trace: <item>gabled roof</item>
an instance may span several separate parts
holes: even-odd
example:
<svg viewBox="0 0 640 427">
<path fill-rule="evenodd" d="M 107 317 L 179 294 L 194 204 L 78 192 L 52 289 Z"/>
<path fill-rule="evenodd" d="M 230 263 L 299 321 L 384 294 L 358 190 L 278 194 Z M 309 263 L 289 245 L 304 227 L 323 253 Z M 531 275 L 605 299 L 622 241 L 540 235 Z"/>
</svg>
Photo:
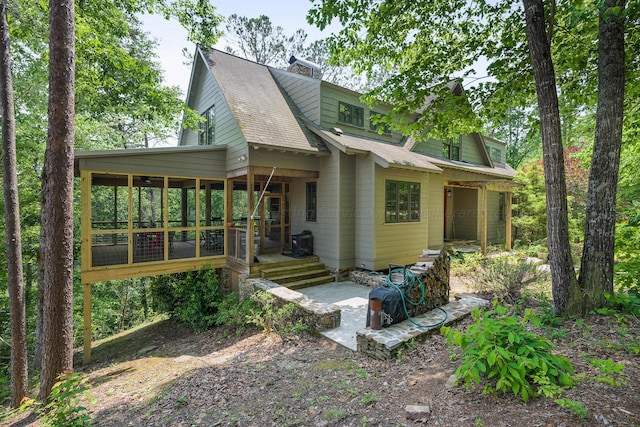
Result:
<svg viewBox="0 0 640 427">
<path fill-rule="evenodd" d="M 317 153 L 321 151 L 317 143 L 298 120 L 294 114 L 285 96 L 276 83 L 267 66 L 234 56 L 218 50 L 213 49 L 202 53 L 210 71 L 216 80 L 240 129 L 250 146 L 265 146 L 301 152 L 310 152 Z"/>
</svg>

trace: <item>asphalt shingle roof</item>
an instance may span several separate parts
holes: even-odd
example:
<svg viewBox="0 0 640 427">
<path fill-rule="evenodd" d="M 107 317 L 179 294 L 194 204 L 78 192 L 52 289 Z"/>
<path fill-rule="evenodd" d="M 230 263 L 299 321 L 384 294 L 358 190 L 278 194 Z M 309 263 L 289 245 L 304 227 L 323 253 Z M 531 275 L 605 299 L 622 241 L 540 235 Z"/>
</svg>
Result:
<svg viewBox="0 0 640 427">
<path fill-rule="evenodd" d="M 205 55 L 210 69 L 215 77 L 236 120 L 247 141 L 251 145 L 262 145 L 277 149 L 283 149 L 308 152 L 320 152 L 319 148 L 295 116 L 271 74 L 267 66 L 244 59 L 216 50 L 209 50 Z"/>
</svg>

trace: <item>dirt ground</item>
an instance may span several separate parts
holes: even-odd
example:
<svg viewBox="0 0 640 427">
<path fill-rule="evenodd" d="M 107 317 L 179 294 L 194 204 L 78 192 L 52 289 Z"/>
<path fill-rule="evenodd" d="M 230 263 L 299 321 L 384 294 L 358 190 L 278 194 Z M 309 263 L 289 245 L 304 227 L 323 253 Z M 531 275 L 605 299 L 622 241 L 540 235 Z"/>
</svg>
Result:
<svg viewBox="0 0 640 427">
<path fill-rule="evenodd" d="M 238 335 L 224 328 L 216 328 L 197 335 L 167 320 L 139 329 L 98 345 L 94 350 L 94 363 L 84 368 L 90 380 L 94 403 L 89 409 L 97 426 L 398 426 L 405 425 L 460 426 L 640 426 L 640 357 L 633 351 L 640 346 L 639 320 L 635 317 L 590 315 L 583 320 L 565 322 L 551 331 L 557 352 L 570 358 L 580 380 L 576 387 L 566 392 L 563 397 L 583 403 L 588 411 L 584 420 L 547 398 L 537 398 L 525 403 L 512 395 L 484 395 L 479 386 L 468 389 L 452 385 L 452 376 L 461 361 L 452 359 L 443 337 L 435 335 L 392 361 L 377 361 L 320 338 L 306 336 L 285 340 L 253 329 Z M 624 366 L 624 372 L 606 375 L 589 361 L 609 360 Z M 428 416 L 418 421 L 408 420 L 406 410 L 409 405 L 429 406 Z M 11 425 L 38 425 L 22 418 Z M 470 323 L 468 318 L 455 326 L 462 329 Z"/>
</svg>

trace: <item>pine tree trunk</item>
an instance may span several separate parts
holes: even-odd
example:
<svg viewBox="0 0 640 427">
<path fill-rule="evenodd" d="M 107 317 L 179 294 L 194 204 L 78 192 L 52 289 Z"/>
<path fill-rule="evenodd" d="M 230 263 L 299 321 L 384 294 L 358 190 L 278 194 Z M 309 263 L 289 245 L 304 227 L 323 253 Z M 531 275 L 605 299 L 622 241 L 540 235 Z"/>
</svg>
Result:
<svg viewBox="0 0 640 427">
<path fill-rule="evenodd" d="M 0 0 L 0 55 L 1 59 L 0 72 L 0 95 L 2 107 L 2 160 L 4 187 L 5 220 L 7 247 L 7 268 L 10 309 L 11 341 L 11 403 L 12 407 L 18 407 L 27 393 L 28 387 L 28 370 L 26 326 L 26 310 L 25 301 L 21 242 L 21 229 L 19 208 L 15 119 L 13 85 L 11 71 L 10 38 L 7 16 L 8 5 L 6 0 Z"/>
<path fill-rule="evenodd" d="M 596 116 L 596 129 L 587 197 L 585 239 L 579 279 L 581 287 L 585 295 L 585 309 L 590 310 L 602 307 L 606 302 L 605 293 L 613 293 L 613 279 L 616 209 L 616 197 L 622 140 L 625 61 L 624 36 L 624 0 L 607 0 L 600 14 L 599 31 L 598 87 L 598 102 Z M 612 13 L 611 8 L 620 7 L 620 13 Z"/>
<path fill-rule="evenodd" d="M 42 332 L 43 345 L 41 374 L 40 399 L 46 401 L 58 375 L 72 371 L 73 365 L 72 303 L 73 299 L 73 177 L 75 58 L 74 19 L 74 0 L 51 0 L 49 4 L 50 41 L 49 84 L 49 128 L 43 178 L 43 202 L 41 218 L 43 233 L 42 241 L 44 298 Z"/>
<path fill-rule="evenodd" d="M 574 269 L 570 247 L 569 234 L 567 198 L 561 128 L 554 67 L 551 56 L 550 43 L 547 37 L 543 0 L 523 0 L 526 22 L 526 30 L 536 87 L 542 134 L 543 158 L 547 206 L 547 238 L 551 271 L 554 313 L 559 316 L 572 316 L 581 314 L 583 302 Z"/>
</svg>

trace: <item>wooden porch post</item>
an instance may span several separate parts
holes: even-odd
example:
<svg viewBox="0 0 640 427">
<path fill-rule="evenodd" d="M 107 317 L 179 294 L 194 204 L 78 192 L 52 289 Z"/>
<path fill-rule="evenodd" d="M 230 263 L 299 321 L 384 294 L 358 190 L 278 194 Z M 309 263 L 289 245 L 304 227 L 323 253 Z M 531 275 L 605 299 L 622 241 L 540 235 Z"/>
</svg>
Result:
<svg viewBox="0 0 640 427">
<path fill-rule="evenodd" d="M 481 197 L 481 210 L 480 214 L 481 230 L 481 250 L 482 254 L 486 254 L 487 248 L 487 189 L 485 183 L 480 187 Z"/>
<path fill-rule="evenodd" d="M 83 286 L 83 364 L 89 364 L 91 361 L 91 325 L 92 321 L 91 316 L 91 283 L 84 283 Z"/>
<path fill-rule="evenodd" d="M 254 262 L 254 222 L 252 216 L 254 209 L 254 173 L 253 166 L 247 166 L 247 205 L 248 209 L 247 216 L 247 224 L 246 247 L 246 258 L 248 266 L 253 266 Z"/>
<path fill-rule="evenodd" d="M 81 271 L 90 269 L 92 265 L 91 230 L 91 173 L 83 170 L 81 173 Z M 83 364 L 88 364 L 91 360 L 91 283 L 83 283 Z"/>
<path fill-rule="evenodd" d="M 506 200 L 505 203 L 506 214 L 505 219 L 506 219 L 505 246 L 507 251 L 512 251 L 512 211 L 511 213 L 512 207 L 512 192 L 506 192 L 505 197 Z"/>
</svg>

